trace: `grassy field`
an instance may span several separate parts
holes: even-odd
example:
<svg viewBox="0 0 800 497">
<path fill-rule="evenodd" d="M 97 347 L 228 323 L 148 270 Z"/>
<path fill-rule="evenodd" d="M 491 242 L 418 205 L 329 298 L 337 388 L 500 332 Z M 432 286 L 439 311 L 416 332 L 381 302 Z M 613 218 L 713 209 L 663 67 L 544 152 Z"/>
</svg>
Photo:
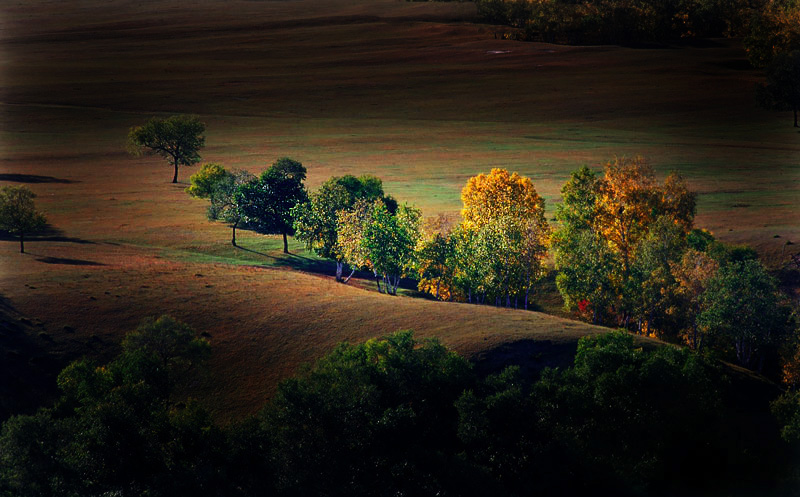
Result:
<svg viewBox="0 0 800 497">
<path fill-rule="evenodd" d="M 524 338 L 569 342 L 598 329 L 545 315 L 384 296 L 337 284 L 318 273 L 326 267 L 295 244 L 290 257 L 279 255 L 279 240 L 242 233 L 243 250 L 230 247 L 227 227 L 205 221 L 205 204 L 182 193 L 192 169 L 181 170 L 182 185 L 172 185 L 170 167 L 156 157 L 132 158 L 123 150 L 127 129 L 156 114 L 195 113 L 209 125 L 203 159 L 258 172 L 282 155 L 298 159 L 308 167 L 308 186 L 314 188 L 331 175 L 372 173 L 384 179 L 387 193 L 421 207 L 426 215 L 459 211 L 461 189 L 469 176 L 500 166 L 529 175 L 552 209 L 568 173 L 586 163 L 596 167 L 615 155 L 644 155 L 662 175 L 678 169 L 699 194 L 698 223 L 726 241 L 750 243 L 778 264 L 787 241 L 800 242 L 800 138 L 787 115 L 758 110 L 752 94 L 760 73 L 749 68 L 737 41 L 715 40 L 701 44 L 645 49 L 558 46 L 496 40 L 497 28 L 470 23 L 474 6 L 468 3 L 412 3 L 390 0 L 203 1 L 188 6 L 179 1 L 34 1 L 0 6 L 0 184 L 29 184 L 55 230 L 29 245 L 30 255 L 20 256 L 13 240 L 0 243 L 0 292 L 12 309 L 32 319 L 32 331 L 44 351 L 67 359 L 85 353 L 106 357 L 141 317 L 168 312 L 210 334 L 215 350 L 211 374 L 200 387 L 221 419 L 252 412 L 285 376 L 343 339 L 358 340 L 409 327 L 473 355 Z"/>
</svg>

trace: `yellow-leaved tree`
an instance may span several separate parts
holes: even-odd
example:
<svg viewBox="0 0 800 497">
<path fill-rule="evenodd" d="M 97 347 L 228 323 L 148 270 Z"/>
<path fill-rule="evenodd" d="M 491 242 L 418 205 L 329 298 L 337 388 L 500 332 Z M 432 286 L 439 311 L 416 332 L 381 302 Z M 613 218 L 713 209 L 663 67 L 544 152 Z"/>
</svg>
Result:
<svg viewBox="0 0 800 497">
<path fill-rule="evenodd" d="M 526 309 L 532 287 L 543 274 L 543 261 L 549 244 L 550 228 L 545 218 L 545 201 L 536 191 L 530 179 L 495 167 L 488 175 L 480 174 L 469 179 L 461 194 L 463 203 L 461 223 L 458 240 L 453 248 L 458 266 L 454 278 L 460 284 L 462 293 L 471 300 L 474 294 L 477 302 L 485 302 L 487 297 L 497 305 L 518 307 L 520 296 Z"/>
<path fill-rule="evenodd" d="M 461 194 L 463 204 L 462 213 L 464 228 L 472 230 L 477 230 L 486 225 L 492 220 L 507 216 L 525 219 L 539 219 L 544 220 L 544 200 L 536 191 L 530 179 L 500 168 L 493 168 L 488 175 L 480 174 L 469 179 Z"/>
</svg>

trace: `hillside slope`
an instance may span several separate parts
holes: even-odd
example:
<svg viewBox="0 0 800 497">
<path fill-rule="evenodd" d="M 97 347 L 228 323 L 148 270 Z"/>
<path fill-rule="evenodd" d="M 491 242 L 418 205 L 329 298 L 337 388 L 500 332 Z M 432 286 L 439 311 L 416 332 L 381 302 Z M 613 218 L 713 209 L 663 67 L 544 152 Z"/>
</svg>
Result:
<svg viewBox="0 0 800 497">
<path fill-rule="evenodd" d="M 0 244 L 0 261 L 5 269 L 0 276 L 0 293 L 36 324 L 35 331 L 51 340 L 50 350 L 66 360 L 84 355 L 104 359 L 111 357 L 125 333 L 134 329 L 143 317 L 170 314 L 209 335 L 214 351 L 209 374 L 198 388 L 202 398 L 222 420 L 254 412 L 274 390 L 279 381 L 297 371 L 298 365 L 315 360 L 341 341 L 358 342 L 402 329 L 413 329 L 421 337 L 437 337 L 461 353 L 472 356 L 522 339 L 554 344 L 574 344 L 580 336 L 605 331 L 601 328 L 539 313 L 384 295 L 347 285 L 337 284 L 332 278 L 281 268 L 192 262 L 166 259 L 151 249 L 100 242 L 90 243 L 39 241 L 30 243 L 30 255 L 15 254 L 15 244 Z M 530 351 L 530 360 L 552 360 Z"/>
</svg>

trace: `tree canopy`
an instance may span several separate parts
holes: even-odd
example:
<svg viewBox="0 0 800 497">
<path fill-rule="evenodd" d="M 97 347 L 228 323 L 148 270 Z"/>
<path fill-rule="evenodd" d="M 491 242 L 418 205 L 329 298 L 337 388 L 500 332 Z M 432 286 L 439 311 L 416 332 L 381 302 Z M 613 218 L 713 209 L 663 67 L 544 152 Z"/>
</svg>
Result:
<svg viewBox="0 0 800 497">
<path fill-rule="evenodd" d="M 336 280 L 347 282 L 353 273 L 343 280 L 342 273 L 345 257 L 338 242 L 339 238 L 337 220 L 340 213 L 352 209 L 357 201 L 370 202 L 380 199 L 391 202 L 384 194 L 381 180 L 373 176 L 363 175 L 357 178 L 351 174 L 340 177 L 331 177 L 315 192 L 311 194 L 308 201 L 299 203 L 292 209 L 291 214 L 294 220 L 295 238 L 304 241 L 308 250 L 313 250 L 318 256 L 336 261 Z M 397 208 L 396 203 L 390 210 L 394 212 Z M 357 266 L 352 266 L 355 272 Z"/>
<path fill-rule="evenodd" d="M 288 254 L 288 243 L 287 236 L 294 233 L 292 210 L 294 206 L 307 200 L 307 194 L 303 183 L 306 176 L 306 169 L 301 163 L 285 157 L 279 159 L 256 180 L 241 185 L 236 195 L 236 201 L 248 225 L 257 232 L 265 234 L 279 234 L 283 236 L 283 252 Z"/>
<path fill-rule="evenodd" d="M 128 135 L 128 145 L 131 152 L 137 155 L 147 151 L 157 154 L 169 160 L 174 167 L 174 172 L 172 183 L 177 183 L 178 165 L 189 166 L 200 162 L 199 149 L 205 145 L 205 138 L 203 134 L 205 126 L 197 117 L 179 115 L 165 118 L 152 118 L 143 125 L 132 127 Z"/>
<path fill-rule="evenodd" d="M 24 253 L 24 238 L 26 234 L 36 233 L 46 226 L 46 219 L 43 213 L 36 210 L 34 200 L 37 195 L 25 186 L 4 186 L 0 191 L 0 229 L 8 232 L 19 237 L 20 245 L 20 253 Z"/>
</svg>

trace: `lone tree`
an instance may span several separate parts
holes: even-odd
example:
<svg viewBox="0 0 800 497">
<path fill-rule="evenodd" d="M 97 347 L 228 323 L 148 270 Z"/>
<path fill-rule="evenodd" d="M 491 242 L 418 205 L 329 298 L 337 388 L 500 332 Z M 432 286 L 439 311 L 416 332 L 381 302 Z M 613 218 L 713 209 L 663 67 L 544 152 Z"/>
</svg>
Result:
<svg viewBox="0 0 800 497">
<path fill-rule="evenodd" d="M 306 202 L 308 198 L 303 182 L 306 177 L 306 168 L 299 162 L 285 157 L 278 160 L 255 181 L 248 182 L 240 187 L 236 195 L 236 202 L 244 216 L 244 221 L 256 231 L 263 234 L 279 234 L 283 236 L 284 253 L 289 254 L 287 236 L 294 233 L 293 222 L 291 210 L 297 204 Z"/>
<path fill-rule="evenodd" d="M 24 253 L 24 238 L 25 234 L 35 233 L 43 228 L 46 224 L 45 216 L 36 210 L 33 199 L 37 196 L 31 190 L 24 186 L 5 186 L 0 191 L 0 229 L 4 230 L 19 237 L 20 243 L 20 253 Z"/>
<path fill-rule="evenodd" d="M 792 110 L 794 115 L 794 127 L 798 127 L 798 110 L 800 110 L 800 50 L 795 50 L 791 52 L 779 54 L 767 68 L 766 84 L 757 86 L 757 96 L 760 104 L 766 108 L 776 110 Z"/>
<path fill-rule="evenodd" d="M 177 183 L 178 165 L 190 166 L 200 161 L 198 150 L 204 146 L 205 138 L 202 134 L 205 130 L 205 124 L 199 121 L 195 116 L 170 116 L 165 119 L 153 118 L 143 125 L 131 128 L 128 135 L 128 147 L 132 154 L 139 155 L 147 151 L 157 154 L 169 160 L 174 167 L 174 174 L 172 183 Z"/>
</svg>

